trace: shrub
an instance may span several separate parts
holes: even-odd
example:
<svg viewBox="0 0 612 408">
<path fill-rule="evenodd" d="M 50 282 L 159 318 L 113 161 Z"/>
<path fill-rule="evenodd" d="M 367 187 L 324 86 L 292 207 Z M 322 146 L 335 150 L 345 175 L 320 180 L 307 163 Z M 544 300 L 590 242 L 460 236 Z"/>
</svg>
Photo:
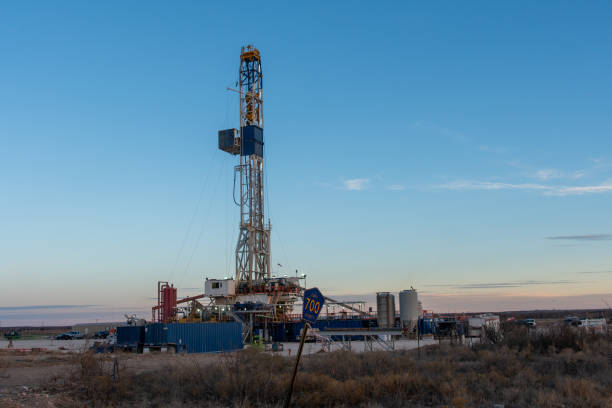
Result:
<svg viewBox="0 0 612 408">
<path fill-rule="evenodd" d="M 420 356 L 414 351 L 352 353 L 344 351 L 304 356 L 297 378 L 293 400 L 296 407 L 317 407 L 488 406 L 501 402 L 514 407 L 604 406 L 612 400 L 612 371 L 609 361 L 610 344 L 607 339 L 564 330 L 553 330 L 543 333 L 529 332 L 520 327 L 513 331 L 505 330 L 501 341 L 470 348 L 462 346 L 436 345 L 422 349 Z M 71 383 L 55 389 L 92 406 L 173 406 L 282 407 L 289 384 L 295 358 L 280 357 L 253 350 L 221 355 L 204 363 L 189 356 L 178 356 L 145 372 L 136 372 L 122 367 L 119 379 L 112 378 L 112 358 L 82 353 L 75 361 Z M 157 356 L 138 356 L 144 359 Z"/>
</svg>

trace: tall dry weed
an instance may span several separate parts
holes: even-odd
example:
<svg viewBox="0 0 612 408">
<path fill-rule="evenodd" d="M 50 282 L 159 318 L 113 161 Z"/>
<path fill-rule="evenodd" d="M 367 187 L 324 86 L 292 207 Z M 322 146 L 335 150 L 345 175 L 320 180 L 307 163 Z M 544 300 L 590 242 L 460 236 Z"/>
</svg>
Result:
<svg viewBox="0 0 612 408">
<path fill-rule="evenodd" d="M 608 339 L 555 330 L 538 337 L 520 329 L 516 332 L 505 332 L 501 342 L 472 347 L 442 345 L 427 347 L 421 350 L 420 356 L 414 351 L 352 353 L 344 351 L 305 356 L 298 372 L 293 401 L 296 407 L 323 407 L 490 406 L 501 403 L 511 407 L 606 406 L 603 402 L 612 400 L 612 373 L 608 355 L 610 345 Z M 181 406 L 270 407 L 283 406 L 295 359 L 267 354 L 254 349 L 239 352 L 219 356 L 213 364 L 203 364 L 189 356 L 177 356 L 175 360 L 159 359 L 166 362 L 148 371 L 136 373 L 124 368 L 118 381 L 108 374 L 112 358 L 84 354 L 75 361 L 71 393 L 86 405 L 99 406 L 141 406 L 164 407 Z M 159 357 L 141 356 L 148 361 Z M 519 337 L 527 334 L 526 340 Z"/>
</svg>

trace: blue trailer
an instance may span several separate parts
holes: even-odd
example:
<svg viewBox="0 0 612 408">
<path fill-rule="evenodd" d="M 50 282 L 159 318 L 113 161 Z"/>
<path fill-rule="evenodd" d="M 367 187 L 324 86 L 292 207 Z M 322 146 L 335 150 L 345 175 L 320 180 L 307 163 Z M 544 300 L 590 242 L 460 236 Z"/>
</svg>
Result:
<svg viewBox="0 0 612 408">
<path fill-rule="evenodd" d="M 236 322 L 222 322 L 218 323 L 153 323 L 145 326 L 143 346 L 150 349 L 159 349 L 164 348 L 173 349 L 177 352 L 197 353 L 220 352 L 225 352 L 238 350 L 243 348 L 242 337 L 242 327 L 240 323 Z"/>
</svg>

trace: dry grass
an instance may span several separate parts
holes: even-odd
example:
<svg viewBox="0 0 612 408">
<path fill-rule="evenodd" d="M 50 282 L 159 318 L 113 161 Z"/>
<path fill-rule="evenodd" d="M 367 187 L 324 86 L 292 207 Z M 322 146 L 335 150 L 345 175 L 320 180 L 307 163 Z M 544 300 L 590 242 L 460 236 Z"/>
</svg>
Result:
<svg viewBox="0 0 612 408">
<path fill-rule="evenodd" d="M 8 378 L 9 374 L 8 373 L 8 365 L 5 361 L 0 359 L 0 379 L 7 378 Z"/>
<path fill-rule="evenodd" d="M 74 358 L 68 354 L 56 351 L 37 351 L 39 352 L 18 351 L 3 349 L 5 350 L 0 350 L 0 367 L 12 368 L 13 367 L 33 367 L 57 365 L 58 363 L 69 362 Z"/>
<path fill-rule="evenodd" d="M 431 346 L 423 350 L 419 359 L 415 351 L 358 353 L 336 352 L 305 357 L 299 372 L 294 395 L 294 405 L 298 407 L 417 407 L 421 406 L 490 407 L 494 404 L 503 404 L 508 407 L 612 407 L 612 351 L 609 339 L 602 336 L 577 333 L 560 329 L 537 335 L 519 328 L 505 329 L 504 337 L 471 349 L 463 346 Z M 51 386 L 54 392 L 70 396 L 82 406 L 131 406 L 163 407 L 174 406 L 277 407 L 283 404 L 294 359 L 266 354 L 253 350 L 245 351 L 226 355 L 209 365 L 187 357 L 172 365 L 163 363 L 157 368 L 137 374 L 119 366 L 119 378 L 112 379 L 112 357 L 84 353 L 74 364 L 74 370 L 68 382 Z"/>
</svg>

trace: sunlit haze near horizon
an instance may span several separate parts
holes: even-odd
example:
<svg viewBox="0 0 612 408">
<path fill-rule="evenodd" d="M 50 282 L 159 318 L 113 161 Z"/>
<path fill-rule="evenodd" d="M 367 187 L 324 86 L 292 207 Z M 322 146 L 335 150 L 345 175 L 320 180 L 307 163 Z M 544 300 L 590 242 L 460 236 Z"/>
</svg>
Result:
<svg viewBox="0 0 612 408">
<path fill-rule="evenodd" d="M 125 313 L 149 318 L 159 280 L 173 282 L 182 297 L 202 293 L 204 278 L 233 276 L 239 212 L 232 199 L 234 158 L 217 149 L 217 130 L 239 126 L 238 97 L 225 89 L 236 84 L 241 46 L 253 44 L 262 54 L 266 191 L 266 213 L 272 224 L 272 263 L 275 276 L 306 274 L 306 284 L 338 298 L 374 302 L 375 292 L 417 288 L 425 309 L 443 312 L 602 308 L 612 301 L 612 5 L 608 2 L 443 2 L 436 5 L 401 2 L 266 2 L 257 6 L 238 2 L 35 2 L 10 2 L 0 6 L 0 221 L 0 325 L 53 324 L 122 319 Z"/>
</svg>

